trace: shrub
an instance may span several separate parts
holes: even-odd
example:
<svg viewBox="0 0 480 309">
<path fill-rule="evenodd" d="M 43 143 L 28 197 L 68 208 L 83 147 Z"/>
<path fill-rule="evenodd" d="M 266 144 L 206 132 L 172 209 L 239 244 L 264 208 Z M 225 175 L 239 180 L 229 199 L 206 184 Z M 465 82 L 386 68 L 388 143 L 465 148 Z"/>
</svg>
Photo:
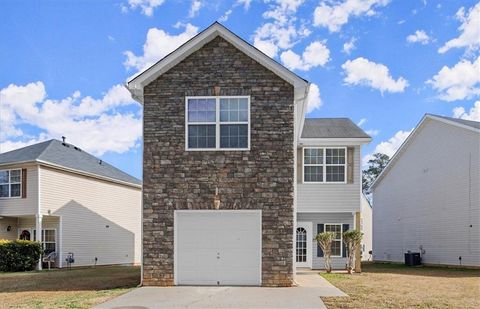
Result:
<svg viewBox="0 0 480 309">
<path fill-rule="evenodd" d="M 358 248 L 360 247 L 362 238 L 363 237 L 363 233 L 357 230 L 349 230 L 343 233 L 343 239 L 346 246 L 347 247 L 348 259 L 347 269 L 349 274 L 351 274 L 354 267 L 355 255 Z"/>
<path fill-rule="evenodd" d="M 322 232 L 324 233 L 320 233 L 314 238 L 316 239 L 318 244 L 322 250 L 324 255 L 324 267 L 327 273 L 330 273 L 332 269 L 331 264 L 331 245 L 335 235 L 333 232 Z"/>
<path fill-rule="evenodd" d="M 23 240 L 17 240 L 13 241 L 5 240 L 0 240 L 0 271 L 5 272 L 24 271 L 33 270 L 37 264 L 42 252 L 41 246 L 42 245 L 38 242 Z"/>
</svg>

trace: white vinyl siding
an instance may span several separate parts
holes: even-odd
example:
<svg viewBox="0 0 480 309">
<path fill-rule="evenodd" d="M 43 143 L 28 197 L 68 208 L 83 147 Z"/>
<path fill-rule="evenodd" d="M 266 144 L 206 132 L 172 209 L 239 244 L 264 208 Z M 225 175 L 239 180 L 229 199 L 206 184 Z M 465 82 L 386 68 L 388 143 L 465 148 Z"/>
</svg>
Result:
<svg viewBox="0 0 480 309">
<path fill-rule="evenodd" d="M 302 183 L 303 152 L 302 148 L 298 148 L 297 157 L 298 162 L 297 169 L 299 176 L 297 186 L 297 212 L 356 212 L 360 211 L 361 183 L 361 178 L 360 173 L 361 169 L 360 150 L 360 145 L 354 146 L 353 183 Z"/>
<path fill-rule="evenodd" d="M 21 216 L 32 215 L 36 214 L 38 205 L 38 170 L 36 165 L 14 165 L 10 166 L 2 167 L 2 169 L 20 169 L 24 168 L 27 170 L 26 189 L 26 198 L 0 198 L 0 216 Z"/>
<path fill-rule="evenodd" d="M 479 227 L 480 205 L 480 134 L 435 120 L 427 119 L 422 127 L 412 139 L 398 159 L 378 185 L 373 190 L 373 248 L 374 260 L 404 262 L 404 253 L 408 250 L 419 252 L 424 249 L 423 262 L 433 264 L 460 265 L 460 256 L 462 265 L 480 266 L 480 231 Z"/>
<path fill-rule="evenodd" d="M 58 234 L 62 241 L 62 257 L 64 261 L 68 252 L 73 252 L 75 256 L 75 262 L 72 266 L 83 266 L 94 265 L 97 257 L 97 265 L 118 264 L 131 264 L 140 262 L 141 228 L 141 189 L 112 183 L 51 168 L 41 167 L 41 211 L 43 215 L 61 216 L 62 220 L 62 229 L 58 229 Z"/>
</svg>

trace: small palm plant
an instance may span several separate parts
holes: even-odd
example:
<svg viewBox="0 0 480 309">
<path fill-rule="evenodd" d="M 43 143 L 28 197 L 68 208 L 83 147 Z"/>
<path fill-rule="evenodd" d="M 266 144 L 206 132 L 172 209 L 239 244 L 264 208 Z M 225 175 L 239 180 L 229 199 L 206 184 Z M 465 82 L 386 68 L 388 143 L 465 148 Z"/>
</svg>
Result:
<svg viewBox="0 0 480 309">
<path fill-rule="evenodd" d="M 360 246 L 363 235 L 363 233 L 358 230 L 349 230 L 343 233 L 343 240 L 346 246 L 348 255 L 348 259 L 347 270 L 349 274 L 352 274 L 352 271 L 354 267 L 355 255 L 356 252 Z"/>
<path fill-rule="evenodd" d="M 331 264 L 331 245 L 333 240 L 335 236 L 335 233 L 331 232 L 323 232 L 318 234 L 315 238 L 318 244 L 323 252 L 324 258 L 324 266 L 327 273 L 330 273 L 332 269 Z"/>
</svg>

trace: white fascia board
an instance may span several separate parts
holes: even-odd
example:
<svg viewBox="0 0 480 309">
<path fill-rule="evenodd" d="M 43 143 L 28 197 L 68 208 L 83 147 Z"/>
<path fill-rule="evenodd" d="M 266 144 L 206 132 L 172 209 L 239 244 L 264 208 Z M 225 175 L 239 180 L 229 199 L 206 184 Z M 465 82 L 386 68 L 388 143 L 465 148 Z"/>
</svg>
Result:
<svg viewBox="0 0 480 309">
<path fill-rule="evenodd" d="M 198 50 L 217 36 L 220 36 L 244 53 L 270 70 L 286 81 L 294 86 L 295 92 L 295 101 L 304 99 L 306 90 L 308 87 L 308 82 L 304 80 L 236 35 L 218 23 L 215 23 L 200 33 L 158 62 L 140 74 L 128 81 L 126 85 L 127 89 L 132 93 L 132 97 L 139 102 L 143 104 L 143 88 L 164 73 L 179 63 L 194 52 Z"/>
<path fill-rule="evenodd" d="M 349 146 L 362 145 L 371 142 L 372 138 L 300 138 L 298 144 L 299 147 L 306 146 Z"/>
</svg>

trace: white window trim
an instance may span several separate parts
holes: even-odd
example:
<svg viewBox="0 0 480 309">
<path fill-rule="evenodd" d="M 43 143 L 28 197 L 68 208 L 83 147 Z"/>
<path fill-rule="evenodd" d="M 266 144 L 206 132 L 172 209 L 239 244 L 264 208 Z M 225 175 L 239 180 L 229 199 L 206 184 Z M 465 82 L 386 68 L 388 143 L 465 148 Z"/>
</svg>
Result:
<svg viewBox="0 0 480 309">
<path fill-rule="evenodd" d="M 340 240 L 340 255 L 331 255 L 331 257 L 343 257 L 343 223 L 324 223 L 324 229 L 325 233 L 327 231 L 326 226 L 329 225 L 339 225 L 340 227 L 340 239 L 334 239 L 334 241 L 336 241 Z"/>
<path fill-rule="evenodd" d="M 55 243 L 55 251 L 58 255 L 58 248 L 59 244 L 57 230 L 56 228 L 42 228 L 42 234 L 41 241 L 37 240 L 36 237 L 36 229 L 34 228 L 24 228 L 22 229 L 18 229 L 18 238 L 20 235 L 21 231 L 25 230 L 29 230 L 31 234 L 31 240 L 40 242 L 42 247 L 42 253 L 44 249 L 45 251 L 45 244 L 48 243 Z M 45 239 L 45 230 L 54 231 L 55 241 L 53 242 L 50 241 L 46 242 Z"/>
<path fill-rule="evenodd" d="M 185 99 L 185 151 L 249 151 L 251 143 L 251 119 L 250 114 L 251 96 L 186 96 Z M 248 112 L 247 110 L 248 118 L 248 135 L 247 148 L 220 148 L 220 124 L 247 124 L 243 121 L 235 122 L 220 122 L 220 99 L 223 98 L 246 98 L 247 100 Z M 193 125 L 216 125 L 216 148 L 188 148 L 188 124 Z M 188 99 L 216 99 L 216 122 L 188 122 Z"/>
<path fill-rule="evenodd" d="M 329 146 L 325 147 L 302 147 L 302 184 L 347 184 L 348 170 L 347 172 L 348 166 L 348 158 L 347 147 L 332 147 Z M 345 153 L 345 164 L 326 164 L 326 149 L 344 149 Z M 305 166 L 322 166 L 323 170 L 323 181 L 319 182 L 320 181 L 305 181 Z M 326 181 L 326 174 L 327 166 L 344 166 L 344 181 Z M 322 156 L 323 160 L 322 164 L 305 164 L 305 149 L 322 149 L 323 154 Z"/>
<path fill-rule="evenodd" d="M 0 172 L 7 171 L 9 172 L 9 182 L 7 183 L 0 183 L 0 185 L 8 185 L 8 196 L 2 197 L 0 197 L 0 201 L 2 199 L 17 199 L 22 198 L 23 187 L 22 184 L 22 169 L 2 169 L 4 170 L 0 170 Z M 20 186 L 20 194 L 21 195 L 12 197 L 11 194 L 11 185 L 14 184 L 19 184 Z M 20 181 L 18 182 L 11 182 L 11 171 L 16 171 L 18 170 L 20 174 Z"/>
</svg>

